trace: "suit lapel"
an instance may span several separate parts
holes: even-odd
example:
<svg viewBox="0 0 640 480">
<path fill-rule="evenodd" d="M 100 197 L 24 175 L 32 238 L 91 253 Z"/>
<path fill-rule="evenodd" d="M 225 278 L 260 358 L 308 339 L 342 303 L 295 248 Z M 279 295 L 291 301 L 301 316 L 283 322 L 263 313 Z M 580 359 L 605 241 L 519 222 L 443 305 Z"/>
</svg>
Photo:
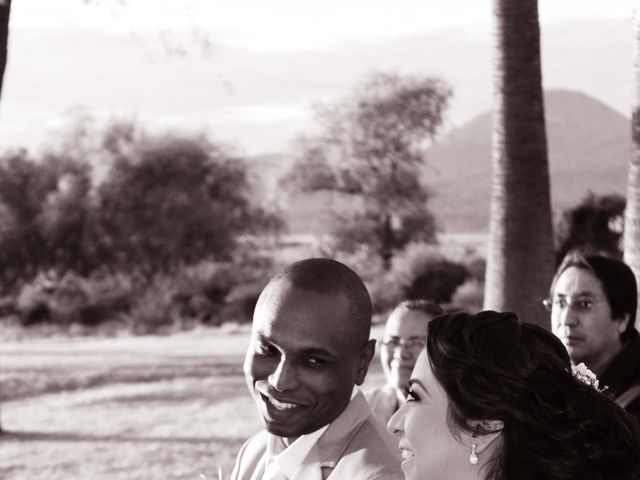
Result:
<svg viewBox="0 0 640 480">
<path fill-rule="evenodd" d="M 323 480 L 327 478 L 339 461 L 353 436 L 357 433 L 358 427 L 370 416 L 370 408 L 363 394 L 359 391 L 346 408 L 330 425 L 324 433 L 318 440 L 305 459 L 295 479 L 314 480 Z"/>
<path fill-rule="evenodd" d="M 232 476 L 232 480 L 261 480 L 262 475 L 264 474 L 266 458 L 266 446 L 268 433 L 265 431 L 261 431 L 253 437 L 246 443 L 241 452 L 236 465 L 238 469 L 235 477 Z"/>
<path fill-rule="evenodd" d="M 251 475 L 250 480 L 261 480 L 263 475 L 264 475 L 265 470 L 266 458 L 266 451 L 259 460 L 256 466 L 253 470 L 253 474 Z"/>
</svg>

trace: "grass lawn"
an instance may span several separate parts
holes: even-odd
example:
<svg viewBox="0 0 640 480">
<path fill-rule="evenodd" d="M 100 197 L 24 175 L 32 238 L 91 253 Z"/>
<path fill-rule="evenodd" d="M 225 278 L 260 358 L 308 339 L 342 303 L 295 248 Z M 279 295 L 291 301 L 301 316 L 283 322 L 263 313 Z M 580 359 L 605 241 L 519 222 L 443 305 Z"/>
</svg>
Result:
<svg viewBox="0 0 640 480">
<path fill-rule="evenodd" d="M 0 438 L 0 476 L 3 480 L 148 479 L 201 479 L 201 473 L 208 480 L 217 480 L 217 468 L 221 466 L 225 479 L 229 476 L 239 447 L 247 437 L 261 428 L 254 405 L 247 391 L 242 373 L 242 360 L 248 341 L 248 329 L 219 329 L 198 331 L 164 337 L 143 337 L 104 339 L 54 339 L 25 341 L 0 344 L 0 416 L 4 433 Z M 364 388 L 382 381 L 382 374 L 376 357 Z"/>
</svg>

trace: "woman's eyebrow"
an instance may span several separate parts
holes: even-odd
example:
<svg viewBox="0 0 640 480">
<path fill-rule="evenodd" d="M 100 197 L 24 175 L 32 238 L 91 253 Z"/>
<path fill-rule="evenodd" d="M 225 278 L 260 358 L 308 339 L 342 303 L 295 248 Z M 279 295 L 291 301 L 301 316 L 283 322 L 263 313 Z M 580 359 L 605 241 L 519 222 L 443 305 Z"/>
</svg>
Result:
<svg viewBox="0 0 640 480">
<path fill-rule="evenodd" d="M 419 386 L 427 395 L 431 396 L 428 389 L 425 386 L 419 379 L 411 379 L 409 383 L 410 387 L 414 385 L 415 384 Z"/>
</svg>

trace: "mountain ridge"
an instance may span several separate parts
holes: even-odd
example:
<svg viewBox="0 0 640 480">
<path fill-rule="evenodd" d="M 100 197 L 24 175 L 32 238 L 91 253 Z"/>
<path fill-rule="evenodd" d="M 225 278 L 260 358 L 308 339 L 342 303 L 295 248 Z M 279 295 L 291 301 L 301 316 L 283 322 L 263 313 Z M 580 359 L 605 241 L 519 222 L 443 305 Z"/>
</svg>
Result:
<svg viewBox="0 0 640 480">
<path fill-rule="evenodd" d="M 545 105 L 551 184 L 552 206 L 556 217 L 565 209 L 579 202 L 588 192 L 625 194 L 628 163 L 631 153 L 630 119 L 601 101 L 587 94 L 575 90 L 556 89 L 545 91 Z M 491 112 L 484 112 L 445 135 L 427 151 L 427 165 L 423 170 L 424 180 L 433 192 L 429 205 L 436 217 L 443 233 L 485 233 L 488 229 L 491 176 Z M 331 230 L 331 218 L 327 211 L 327 195 L 315 194 L 311 196 L 299 196 L 284 203 L 283 212 L 291 233 L 308 233 L 323 234 Z M 254 156 L 249 162 L 260 193 L 275 198 L 279 190 L 277 179 L 292 166 L 291 156 L 284 154 Z"/>
</svg>

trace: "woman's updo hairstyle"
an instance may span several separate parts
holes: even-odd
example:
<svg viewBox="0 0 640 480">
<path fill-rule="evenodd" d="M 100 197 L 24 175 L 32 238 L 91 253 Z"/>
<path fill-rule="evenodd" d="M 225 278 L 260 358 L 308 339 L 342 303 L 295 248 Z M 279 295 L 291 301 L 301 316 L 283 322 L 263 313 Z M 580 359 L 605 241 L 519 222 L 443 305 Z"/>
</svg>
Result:
<svg viewBox="0 0 640 480">
<path fill-rule="evenodd" d="M 521 324 L 516 314 L 486 311 L 476 314 L 458 313 L 439 315 L 428 324 L 427 352 L 434 375 L 447 394 L 449 426 L 453 433 L 465 430 L 473 434 L 489 433 L 470 426 L 470 420 L 498 420 L 503 422 L 501 451 L 488 467 L 487 478 L 493 480 L 617 480 L 640 479 L 640 436 L 634 419 L 594 388 L 575 379 L 572 374 L 569 357 L 564 346 L 551 332 L 532 324 Z"/>
</svg>

